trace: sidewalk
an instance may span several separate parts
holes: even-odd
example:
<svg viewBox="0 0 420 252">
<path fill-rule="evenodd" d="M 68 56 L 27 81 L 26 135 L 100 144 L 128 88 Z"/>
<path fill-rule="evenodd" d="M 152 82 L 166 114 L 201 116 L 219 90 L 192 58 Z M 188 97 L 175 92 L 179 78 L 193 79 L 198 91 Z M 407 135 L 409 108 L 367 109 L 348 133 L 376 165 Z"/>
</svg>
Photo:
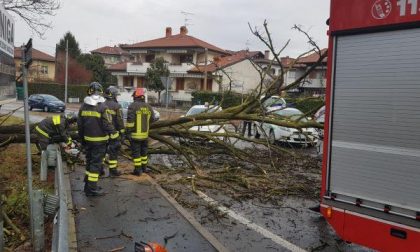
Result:
<svg viewBox="0 0 420 252">
<path fill-rule="evenodd" d="M 105 178 L 100 181 L 100 186 L 107 192 L 106 196 L 95 198 L 86 198 L 83 192 L 84 167 L 76 167 L 75 171 L 70 174 L 76 226 L 79 251 L 109 251 L 120 248 L 118 251 L 134 251 L 134 243 L 139 241 L 150 242 L 157 242 L 163 245 L 166 237 L 168 251 L 217 251 L 218 241 L 197 223 L 194 227 L 180 211 L 170 201 L 160 187 L 154 184 L 152 180 L 147 176 L 136 177 L 131 175 L 124 175 L 119 178 Z"/>
</svg>

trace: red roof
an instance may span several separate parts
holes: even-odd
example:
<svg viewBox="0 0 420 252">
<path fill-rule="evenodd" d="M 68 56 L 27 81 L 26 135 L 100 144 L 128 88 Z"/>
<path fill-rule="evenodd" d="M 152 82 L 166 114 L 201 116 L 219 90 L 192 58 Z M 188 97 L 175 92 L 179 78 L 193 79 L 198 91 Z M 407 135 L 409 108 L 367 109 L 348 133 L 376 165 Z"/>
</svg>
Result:
<svg viewBox="0 0 420 252">
<path fill-rule="evenodd" d="M 128 52 L 124 50 L 120 47 L 114 46 L 106 46 L 99 48 L 92 51 L 90 52 L 93 53 L 103 54 L 114 55 L 128 55 Z"/>
<path fill-rule="evenodd" d="M 221 69 L 240 62 L 247 59 L 250 59 L 258 57 L 262 57 L 264 56 L 261 52 L 257 51 L 251 51 L 244 50 L 236 52 L 233 54 L 228 56 L 224 56 L 219 58 L 215 58 L 213 63 L 206 66 L 199 66 L 194 68 L 189 72 L 205 72 L 207 69 L 207 72 L 213 72 L 217 70 L 217 69 Z"/>
<path fill-rule="evenodd" d="M 115 71 L 126 71 L 127 69 L 127 63 L 129 62 L 124 62 L 115 64 L 109 66 L 108 70 Z"/>
<path fill-rule="evenodd" d="M 32 51 L 32 56 L 33 60 L 47 61 L 51 62 L 55 62 L 55 57 L 52 56 L 48 54 L 33 48 Z M 22 57 L 22 52 L 20 47 L 15 47 L 14 50 L 14 58 L 19 59 L 23 58 Z"/>
<path fill-rule="evenodd" d="M 307 64 L 315 63 L 319 60 L 320 56 L 317 51 L 305 57 L 300 58 L 298 61 L 298 63 Z M 323 54 L 327 52 L 327 49 L 325 48 L 321 50 L 321 54 Z M 325 63 L 327 62 L 327 57 L 325 57 L 322 62 Z"/>
<path fill-rule="evenodd" d="M 158 48 L 186 48 L 190 47 L 195 48 L 206 48 L 209 50 L 217 52 L 224 54 L 228 54 L 226 51 L 220 48 L 199 39 L 185 34 L 176 34 L 178 35 L 173 35 L 152 40 L 137 43 L 130 45 L 126 45 L 122 47 L 125 49 L 135 49 Z"/>
</svg>

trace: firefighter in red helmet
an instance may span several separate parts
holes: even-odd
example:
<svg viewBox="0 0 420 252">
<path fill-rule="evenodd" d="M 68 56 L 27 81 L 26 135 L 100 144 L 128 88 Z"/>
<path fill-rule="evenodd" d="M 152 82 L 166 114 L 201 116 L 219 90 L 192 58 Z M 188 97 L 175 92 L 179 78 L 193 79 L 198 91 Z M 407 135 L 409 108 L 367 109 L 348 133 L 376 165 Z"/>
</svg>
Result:
<svg viewBox="0 0 420 252">
<path fill-rule="evenodd" d="M 139 176 L 146 171 L 146 167 L 148 162 L 147 150 L 148 146 L 148 140 L 149 130 L 151 122 L 155 121 L 155 116 L 152 107 L 146 103 L 145 98 L 145 90 L 142 88 L 137 88 L 133 93 L 133 98 L 134 102 L 128 107 L 127 118 L 126 131 L 127 137 L 130 141 L 134 165 L 134 169 L 133 174 Z"/>
</svg>

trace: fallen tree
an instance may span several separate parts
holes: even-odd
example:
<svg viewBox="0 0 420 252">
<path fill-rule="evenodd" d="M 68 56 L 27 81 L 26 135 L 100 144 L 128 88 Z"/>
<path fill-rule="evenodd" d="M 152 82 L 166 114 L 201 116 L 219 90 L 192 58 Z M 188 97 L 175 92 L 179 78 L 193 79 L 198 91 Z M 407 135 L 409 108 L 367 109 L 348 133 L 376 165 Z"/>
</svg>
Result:
<svg viewBox="0 0 420 252">
<path fill-rule="evenodd" d="M 260 82 L 257 88 L 246 97 L 242 104 L 227 108 L 222 111 L 211 112 L 182 117 L 171 120 L 164 120 L 153 123 L 150 130 L 150 138 L 158 142 L 157 147 L 152 146 L 151 153 L 175 154 L 181 156 L 189 166 L 199 172 L 200 168 L 194 161 L 197 157 L 211 155 L 216 150 L 222 150 L 226 153 L 240 160 L 254 162 L 247 157 L 250 156 L 235 145 L 238 141 L 244 141 L 256 145 L 264 146 L 274 152 L 283 153 L 285 150 L 277 146 L 272 146 L 268 141 L 251 138 L 246 138 L 237 132 L 237 127 L 231 127 L 236 122 L 248 121 L 266 123 L 291 128 L 303 129 L 309 127 L 322 128 L 323 126 L 314 121 L 305 121 L 279 116 L 274 113 L 268 113 L 262 104 L 273 95 L 278 95 L 287 90 L 296 87 L 324 60 L 327 55 L 323 53 L 310 36 L 299 27 L 293 27 L 305 36 L 311 46 L 310 50 L 302 54 L 288 66 L 282 65 L 280 54 L 287 48 L 289 42 L 278 50 L 274 46 L 267 22 L 264 22 L 262 31 L 250 28 L 251 32 L 270 50 L 274 58 L 267 68 L 263 68 L 249 59 L 260 76 Z M 293 65 L 299 62 L 300 58 L 314 52 L 319 53 L 319 58 L 316 64 L 311 65 L 299 78 L 289 85 L 285 84 L 284 76 Z M 20 125 L 0 126 L 0 148 L 12 143 L 24 143 L 24 128 Z M 213 133 L 190 130 L 194 126 L 218 125 L 224 129 L 224 133 Z M 271 75 L 271 66 L 275 63 L 280 66 L 280 75 Z M 183 144 L 198 142 L 211 142 L 212 145 L 198 148 L 193 144 Z M 219 90 L 223 93 L 231 92 L 231 82 L 226 88 Z M 72 139 L 78 139 L 76 131 L 72 131 Z M 36 135 L 31 135 L 31 141 L 37 142 Z M 217 106 L 223 106 L 223 96 L 222 101 Z"/>
</svg>

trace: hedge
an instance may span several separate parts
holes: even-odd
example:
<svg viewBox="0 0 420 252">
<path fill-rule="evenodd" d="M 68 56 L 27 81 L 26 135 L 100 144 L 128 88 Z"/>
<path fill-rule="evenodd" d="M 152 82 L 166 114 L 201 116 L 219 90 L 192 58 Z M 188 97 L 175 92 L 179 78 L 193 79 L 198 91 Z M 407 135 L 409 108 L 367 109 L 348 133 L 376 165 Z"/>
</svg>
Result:
<svg viewBox="0 0 420 252">
<path fill-rule="evenodd" d="M 224 93 L 205 91 L 196 91 L 192 92 L 192 105 L 201 105 L 207 102 L 211 104 L 220 104 L 223 98 L 222 108 L 226 108 L 234 106 L 241 104 L 242 100 L 242 95 L 238 93 L 232 92 L 224 92 Z"/>
<path fill-rule="evenodd" d="M 28 86 L 28 91 L 29 95 L 36 94 L 49 94 L 55 96 L 63 101 L 64 99 L 65 86 L 63 84 L 53 83 L 29 83 Z M 68 98 L 79 98 L 79 101 L 83 101 L 83 100 L 86 95 L 87 85 L 68 85 Z M 18 90 L 21 86 L 22 88 L 22 83 L 17 83 Z"/>
<path fill-rule="evenodd" d="M 322 106 L 325 104 L 324 100 L 320 98 L 310 97 L 306 97 L 308 98 L 285 98 L 288 107 L 294 107 L 300 110 L 305 114 L 312 115 Z"/>
</svg>

